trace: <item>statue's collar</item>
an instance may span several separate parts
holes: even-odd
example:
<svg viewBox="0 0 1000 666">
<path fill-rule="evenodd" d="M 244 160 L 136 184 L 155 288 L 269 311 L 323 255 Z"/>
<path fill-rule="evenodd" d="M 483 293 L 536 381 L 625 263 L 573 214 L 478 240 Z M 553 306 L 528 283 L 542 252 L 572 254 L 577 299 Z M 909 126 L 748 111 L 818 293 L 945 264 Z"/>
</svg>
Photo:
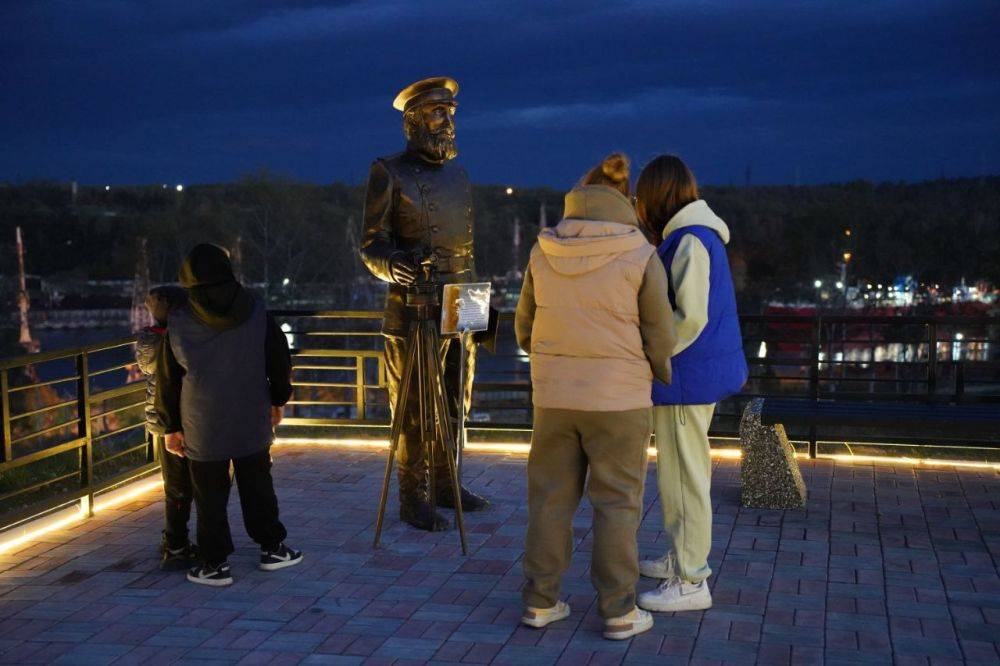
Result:
<svg viewBox="0 0 1000 666">
<path fill-rule="evenodd" d="M 407 148 L 406 153 L 407 157 L 412 161 L 422 165 L 439 168 L 444 166 L 449 160 L 434 160 L 428 157 L 423 153 L 417 150 L 411 148 Z"/>
</svg>

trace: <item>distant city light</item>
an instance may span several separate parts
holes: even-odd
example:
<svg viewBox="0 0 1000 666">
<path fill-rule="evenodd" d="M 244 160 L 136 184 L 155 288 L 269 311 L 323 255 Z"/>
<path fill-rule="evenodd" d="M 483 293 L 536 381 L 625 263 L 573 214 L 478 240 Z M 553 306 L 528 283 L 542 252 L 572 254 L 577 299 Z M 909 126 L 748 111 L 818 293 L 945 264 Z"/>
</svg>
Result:
<svg viewBox="0 0 1000 666">
<path fill-rule="evenodd" d="M 515 190 L 511 187 L 507 187 L 505 191 L 506 195 L 510 196 L 513 195 L 514 191 Z"/>
<path fill-rule="evenodd" d="M 182 192 L 184 188 L 185 187 L 181 184 L 177 184 L 176 187 L 176 191 L 178 192 Z"/>
<path fill-rule="evenodd" d="M 872 288 L 873 290 L 873 284 L 871 283 L 867 283 L 867 289 L 871 290 Z"/>
<path fill-rule="evenodd" d="M 292 329 L 291 325 L 287 322 L 281 324 L 280 329 L 285 333 L 289 333 L 293 330 Z"/>
<path fill-rule="evenodd" d="M 844 287 L 844 283 L 841 281 L 837 281 L 835 284 L 835 285 L 838 290 L 842 290 Z"/>
<path fill-rule="evenodd" d="M 162 184 L 162 189 L 167 189 L 168 185 L 166 184 Z"/>
<path fill-rule="evenodd" d="M 821 288 L 823 285 L 822 281 L 818 279 L 814 281 L 813 286 L 817 289 Z"/>
<path fill-rule="evenodd" d="M 111 188 L 110 185 L 106 185 L 105 187 L 105 191 L 110 191 Z"/>
<path fill-rule="evenodd" d="M 852 230 L 848 228 L 844 230 L 844 235 L 850 237 L 852 234 Z"/>
<path fill-rule="evenodd" d="M 955 340 L 960 341 L 964 340 L 964 334 L 960 332 L 959 332 L 955 334 Z"/>
<path fill-rule="evenodd" d="M 883 289 L 883 286 L 880 282 L 877 286 L 877 287 L 879 290 Z"/>
<path fill-rule="evenodd" d="M 282 280 L 282 285 L 284 286 L 288 286 L 290 283 L 290 278 L 286 277 Z"/>
<path fill-rule="evenodd" d="M 850 262 L 852 257 L 852 253 L 850 252 L 844 252 L 843 255 L 843 261 L 846 263 Z"/>
</svg>

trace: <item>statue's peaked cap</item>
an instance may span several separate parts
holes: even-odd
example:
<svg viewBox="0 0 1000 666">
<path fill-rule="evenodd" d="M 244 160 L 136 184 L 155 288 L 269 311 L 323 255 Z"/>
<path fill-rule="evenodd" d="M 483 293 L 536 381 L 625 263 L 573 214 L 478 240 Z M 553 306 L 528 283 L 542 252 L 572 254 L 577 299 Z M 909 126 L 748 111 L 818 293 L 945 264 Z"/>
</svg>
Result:
<svg viewBox="0 0 1000 666">
<path fill-rule="evenodd" d="M 396 110 L 405 111 L 423 104 L 433 102 L 456 104 L 454 98 L 458 93 L 459 87 L 457 81 L 449 77 L 430 77 L 414 83 L 401 90 L 392 103 Z"/>
</svg>

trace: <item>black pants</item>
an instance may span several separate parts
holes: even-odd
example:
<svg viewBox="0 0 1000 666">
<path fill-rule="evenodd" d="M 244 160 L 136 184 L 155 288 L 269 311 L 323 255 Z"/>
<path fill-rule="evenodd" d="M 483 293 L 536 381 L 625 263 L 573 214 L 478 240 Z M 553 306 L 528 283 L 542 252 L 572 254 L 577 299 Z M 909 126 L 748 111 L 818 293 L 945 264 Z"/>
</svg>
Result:
<svg viewBox="0 0 1000 666">
<path fill-rule="evenodd" d="M 229 474 L 230 461 L 200 461 L 190 460 L 190 467 L 197 513 L 197 538 L 202 559 L 208 566 L 215 566 L 225 561 L 234 550 L 228 519 L 227 511 L 231 480 Z M 270 452 L 266 449 L 258 453 L 232 460 L 245 527 L 249 536 L 265 550 L 275 550 L 287 536 L 286 529 L 278 518 L 278 503 L 273 487 Z"/>
<path fill-rule="evenodd" d="M 163 537 L 167 548 L 175 550 L 188 545 L 188 522 L 190 517 L 193 494 L 188 459 L 171 454 L 165 450 L 165 439 L 162 435 L 152 434 L 161 466 L 165 498 L 165 522 Z"/>
</svg>

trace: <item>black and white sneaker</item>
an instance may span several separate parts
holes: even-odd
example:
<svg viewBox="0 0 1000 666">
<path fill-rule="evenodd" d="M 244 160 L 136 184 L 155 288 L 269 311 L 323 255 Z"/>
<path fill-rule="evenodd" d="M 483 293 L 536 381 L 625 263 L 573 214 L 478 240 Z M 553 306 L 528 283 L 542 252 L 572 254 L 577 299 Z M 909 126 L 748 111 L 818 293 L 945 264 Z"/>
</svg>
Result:
<svg viewBox="0 0 1000 666">
<path fill-rule="evenodd" d="M 266 571 L 271 571 L 295 565 L 301 562 L 303 556 L 302 552 L 291 549 L 282 542 L 275 551 L 266 551 L 262 550 L 261 555 L 259 568 Z"/>
<path fill-rule="evenodd" d="M 198 559 L 198 553 L 196 544 L 189 543 L 179 548 L 173 549 L 166 547 L 163 549 L 160 567 L 160 571 L 182 571 L 188 569 L 197 563 Z"/>
<path fill-rule="evenodd" d="M 214 567 L 207 565 L 202 565 L 191 568 L 187 574 L 187 579 L 192 582 L 198 584 L 218 587 L 231 585 L 233 582 L 230 566 L 228 562 L 224 562 Z"/>
</svg>

